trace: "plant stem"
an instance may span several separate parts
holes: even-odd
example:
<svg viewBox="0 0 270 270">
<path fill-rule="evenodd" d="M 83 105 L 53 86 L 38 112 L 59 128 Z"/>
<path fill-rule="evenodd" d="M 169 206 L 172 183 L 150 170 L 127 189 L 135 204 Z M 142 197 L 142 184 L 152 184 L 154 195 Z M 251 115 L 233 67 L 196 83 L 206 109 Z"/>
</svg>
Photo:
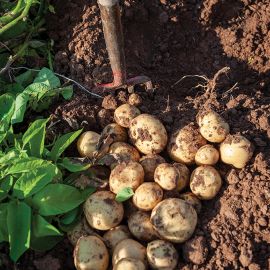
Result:
<svg viewBox="0 0 270 270">
<path fill-rule="evenodd" d="M 0 18 L 0 23 L 4 24 L 4 25 L 10 22 L 11 21 L 17 16 L 20 11 L 22 7 L 23 0 L 18 0 L 17 4 L 13 10 L 6 15 L 5 15 L 1 17 Z"/>
</svg>

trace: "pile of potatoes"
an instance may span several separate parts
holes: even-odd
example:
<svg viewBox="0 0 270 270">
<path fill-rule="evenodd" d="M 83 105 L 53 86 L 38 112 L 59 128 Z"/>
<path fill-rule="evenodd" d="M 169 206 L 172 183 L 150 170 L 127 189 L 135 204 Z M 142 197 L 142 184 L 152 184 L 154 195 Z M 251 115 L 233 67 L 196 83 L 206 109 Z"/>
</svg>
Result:
<svg viewBox="0 0 270 270">
<path fill-rule="evenodd" d="M 175 244 L 181 244 L 191 237 L 196 227 L 198 216 L 201 210 L 201 200 L 210 200 L 216 196 L 222 185 L 222 178 L 214 166 L 219 160 L 236 168 L 243 168 L 252 156 L 252 146 L 249 140 L 240 135 L 229 135 L 229 124 L 218 114 L 213 111 L 200 112 L 197 116 L 197 123 L 191 123 L 186 126 L 182 127 L 168 138 L 167 132 L 163 124 L 154 116 L 147 114 L 141 114 L 138 108 L 127 103 L 116 108 L 114 118 L 116 123 L 108 125 L 101 134 L 90 131 L 83 133 L 77 143 L 78 151 L 82 157 L 94 158 L 97 147 L 106 136 L 110 135 L 111 141 L 104 154 L 118 154 L 123 162 L 110 164 L 109 188 L 99 189 L 88 198 L 84 205 L 84 218 L 68 235 L 71 242 L 75 245 L 74 254 L 75 267 L 79 270 L 100 270 L 111 269 L 115 270 L 176 269 L 179 257 Z M 115 200 L 116 195 L 126 188 L 132 188 L 134 194 L 132 198 L 122 203 Z M 160 155 L 165 153 L 166 159 Z"/>
</svg>

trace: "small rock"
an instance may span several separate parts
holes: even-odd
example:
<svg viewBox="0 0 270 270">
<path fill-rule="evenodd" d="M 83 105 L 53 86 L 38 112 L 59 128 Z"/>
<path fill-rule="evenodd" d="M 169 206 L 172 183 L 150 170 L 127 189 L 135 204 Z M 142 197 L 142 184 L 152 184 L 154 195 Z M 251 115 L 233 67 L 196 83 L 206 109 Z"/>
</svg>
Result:
<svg viewBox="0 0 270 270">
<path fill-rule="evenodd" d="M 117 107 L 117 102 L 113 96 L 112 95 L 108 95 L 106 96 L 105 96 L 102 102 L 102 106 L 104 109 L 111 110 L 115 110 Z"/>
<path fill-rule="evenodd" d="M 254 263 L 251 263 L 248 268 L 250 270 L 261 270 L 261 268 L 258 264 Z"/>
<path fill-rule="evenodd" d="M 263 217 L 261 217 L 256 221 L 258 222 L 260 226 L 266 227 L 268 223 L 267 224 L 267 220 Z"/>
<path fill-rule="evenodd" d="M 239 256 L 239 260 L 242 265 L 242 266 L 247 267 L 250 265 L 253 257 L 252 250 L 244 248 L 242 248 L 240 258 Z"/>
</svg>

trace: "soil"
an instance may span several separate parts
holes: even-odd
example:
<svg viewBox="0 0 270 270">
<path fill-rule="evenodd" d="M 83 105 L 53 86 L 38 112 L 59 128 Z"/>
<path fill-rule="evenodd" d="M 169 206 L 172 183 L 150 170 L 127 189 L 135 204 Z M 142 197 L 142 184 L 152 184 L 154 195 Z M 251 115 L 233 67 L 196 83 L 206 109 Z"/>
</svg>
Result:
<svg viewBox="0 0 270 270">
<path fill-rule="evenodd" d="M 177 269 L 241 269 L 258 270 L 270 269 L 270 119 L 270 7 L 269 0 L 154 0 L 150 1 L 126 0 L 121 2 L 122 21 L 124 30 L 125 48 L 127 67 L 129 77 L 142 74 L 149 76 L 154 84 L 154 93 L 149 93 L 139 87 L 135 90 L 143 100 L 139 108 L 143 113 L 150 113 L 162 120 L 169 134 L 184 125 L 195 120 L 196 115 L 201 108 L 211 107 L 220 113 L 230 125 L 232 135 L 240 133 L 249 139 L 255 147 L 255 151 L 249 164 L 241 170 L 222 164 L 216 165 L 224 180 L 219 196 L 209 201 L 204 201 L 197 228 L 190 242 L 184 246 L 179 246 L 180 262 Z M 102 30 L 98 7 L 95 1 L 84 0 L 70 1 L 59 0 L 54 3 L 57 14 L 47 17 L 49 35 L 55 42 L 55 67 L 57 71 L 76 80 L 92 91 L 95 83 L 112 80 Z M 127 102 L 129 94 L 124 90 L 113 92 L 102 104 L 102 99 L 96 98 L 77 89 L 73 100 L 51 108 L 51 112 L 59 122 L 54 126 L 56 132 L 66 132 L 79 127 L 99 131 L 108 123 L 113 121 L 113 111 L 117 105 Z M 74 269 L 72 262 L 72 249 L 66 240 L 47 254 L 27 253 L 18 265 L 16 269 L 42 269 L 45 260 L 49 270 Z M 231 68 L 214 81 L 206 81 L 205 77 L 188 77 L 174 84 L 185 75 L 200 75 L 211 79 L 223 67 Z"/>
</svg>

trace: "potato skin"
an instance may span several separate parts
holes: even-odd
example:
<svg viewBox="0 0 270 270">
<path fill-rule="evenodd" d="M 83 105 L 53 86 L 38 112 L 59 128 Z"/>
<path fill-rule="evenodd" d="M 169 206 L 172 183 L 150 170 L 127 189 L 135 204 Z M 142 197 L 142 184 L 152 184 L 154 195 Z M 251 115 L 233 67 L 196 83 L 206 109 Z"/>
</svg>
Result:
<svg viewBox="0 0 270 270">
<path fill-rule="evenodd" d="M 113 140 L 113 142 L 126 142 L 128 137 L 126 129 L 119 125 L 115 123 L 110 123 L 112 124 L 107 125 L 103 130 L 101 134 L 102 137 L 105 138 L 109 135 L 110 135 Z"/>
<path fill-rule="evenodd" d="M 138 162 L 130 161 L 126 163 L 124 163 L 118 164 L 112 171 L 109 180 L 110 190 L 114 193 L 116 194 L 124 188 L 129 187 L 133 189 L 134 191 L 143 183 L 144 179 L 144 172 L 142 167 Z"/>
<path fill-rule="evenodd" d="M 177 186 L 176 188 L 179 192 L 186 188 L 189 184 L 190 176 L 190 172 L 188 168 L 185 164 L 179 163 L 173 163 L 173 166 L 178 169 L 179 177 L 178 176 Z"/>
<path fill-rule="evenodd" d="M 213 198 L 214 198 L 221 188 L 222 182 L 220 175 L 217 170 L 213 167 L 208 165 L 203 165 L 198 167 L 193 171 L 191 175 L 190 186 L 191 191 L 200 199 L 203 200 L 209 200 Z"/>
<path fill-rule="evenodd" d="M 197 152 L 195 156 L 195 161 L 197 165 L 214 165 L 218 162 L 219 158 L 219 153 L 217 149 L 213 146 L 209 144 L 205 144 L 207 145 L 202 146 Z"/>
<path fill-rule="evenodd" d="M 150 221 L 150 213 L 142 211 L 137 211 L 129 217 L 128 222 L 128 226 L 131 233 L 138 239 L 142 241 L 151 241 L 158 238 L 157 234 Z"/>
<path fill-rule="evenodd" d="M 171 242 L 178 243 L 182 243 L 189 239 L 193 233 L 195 229 L 197 222 L 197 214 L 194 208 L 189 204 L 183 200 L 176 198 L 169 198 L 171 199 L 166 199 L 159 203 L 153 210 L 151 214 L 151 222 L 158 233 L 160 237 Z"/>
<path fill-rule="evenodd" d="M 130 121 L 139 115 L 140 115 L 140 110 L 136 107 L 132 105 L 128 104 L 123 104 L 117 108 L 114 113 L 114 118 L 116 123 L 121 126 L 127 128 L 130 126 Z"/>
<path fill-rule="evenodd" d="M 141 261 L 133 258 L 123 258 L 125 259 L 121 259 L 113 268 L 113 270 L 146 270 L 146 268 L 145 264 Z"/>
<path fill-rule="evenodd" d="M 109 255 L 106 247 L 104 243 L 98 237 L 94 236 L 82 236 L 78 241 L 74 251 L 74 263 L 77 270 L 107 270 L 107 269 L 109 265 Z"/>
<path fill-rule="evenodd" d="M 101 230 L 108 230 L 116 226 L 122 221 L 124 213 L 124 209 L 122 203 L 115 201 L 115 194 L 109 191 L 97 191 L 89 196 L 89 198 L 85 201 L 84 206 L 84 213 L 87 220 L 90 226 L 96 229 Z"/>
<path fill-rule="evenodd" d="M 77 142 L 77 149 L 80 155 L 79 156 L 92 158 L 95 151 L 96 151 L 96 147 L 99 140 L 100 136 L 98 133 L 91 131 L 87 131 L 83 133 L 82 133 L 79 138 Z"/>
<path fill-rule="evenodd" d="M 172 160 L 189 165 L 193 164 L 195 161 L 195 155 L 199 148 L 207 143 L 206 141 L 200 133 L 197 127 L 194 123 L 191 123 L 181 128 L 174 133 L 171 137 L 168 146 L 167 150 L 169 155 Z"/>
<path fill-rule="evenodd" d="M 187 193 L 180 194 L 179 198 L 180 198 L 184 200 L 188 203 L 192 205 L 196 211 L 198 215 L 200 213 L 202 206 L 201 202 L 197 197 L 196 195 L 191 192 L 185 192 Z"/>
<path fill-rule="evenodd" d="M 169 270 L 173 270 L 176 268 L 178 261 L 178 255 L 177 251 L 173 245 L 169 242 L 162 240 L 156 240 L 149 243 L 148 242 L 147 249 L 147 257 L 149 264 L 152 270 L 153 269 L 160 270 L 160 269 Z"/>
<path fill-rule="evenodd" d="M 138 94 L 134 93 L 133 93 L 129 96 L 128 101 L 128 102 L 130 105 L 139 106 L 142 104 L 142 99 Z"/>
<path fill-rule="evenodd" d="M 164 150 L 167 144 L 167 139 L 168 139 L 166 130 L 163 124 L 155 117 L 151 115 L 147 114 L 141 114 L 132 120 L 130 124 L 129 135 L 131 141 L 136 147 L 139 151 L 146 155 L 151 154 L 157 154 Z"/>
<path fill-rule="evenodd" d="M 150 181 L 154 181 L 154 173 L 157 166 L 162 163 L 165 163 L 165 159 L 159 155 L 146 155 L 141 158 L 140 161 L 139 161 L 143 168 L 145 173 L 145 177 L 144 180 L 149 182 Z"/>
<path fill-rule="evenodd" d="M 134 205 L 140 209 L 145 211 L 149 211 L 153 209 L 162 199 L 163 195 L 163 191 L 161 187 L 156 183 L 152 182 L 148 182 L 141 184 L 136 190 L 133 196 L 133 201 Z"/>
</svg>

